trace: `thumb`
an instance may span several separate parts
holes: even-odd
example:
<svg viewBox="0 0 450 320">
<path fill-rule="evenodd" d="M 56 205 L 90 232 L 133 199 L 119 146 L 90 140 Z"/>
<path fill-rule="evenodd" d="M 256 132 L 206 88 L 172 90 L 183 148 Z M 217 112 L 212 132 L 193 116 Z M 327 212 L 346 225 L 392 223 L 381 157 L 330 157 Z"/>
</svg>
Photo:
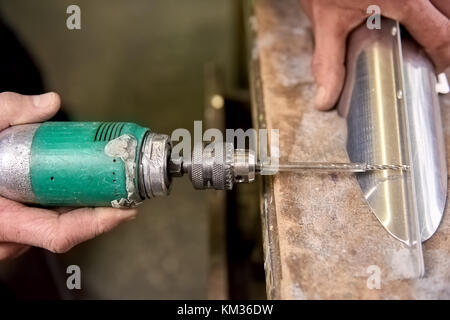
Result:
<svg viewBox="0 0 450 320">
<path fill-rule="evenodd" d="M 314 29 L 315 48 L 312 60 L 312 70 L 316 83 L 315 107 L 320 110 L 329 110 L 334 106 L 340 94 L 342 88 L 345 75 L 345 68 L 344 64 L 345 60 L 346 40 L 348 31 L 339 29 L 339 23 L 332 23 L 337 18 L 329 17 L 325 17 L 328 15 L 323 12 L 321 17 L 314 25 Z"/>
<path fill-rule="evenodd" d="M 10 92 L 2 92 L 0 95 L 0 113 L 2 116 L 0 119 L 0 130 L 4 129 L 10 126 L 29 123 L 40 122 L 47 120 L 53 116 L 60 109 L 60 98 L 58 94 L 52 92 L 39 95 L 28 96 Z"/>
<path fill-rule="evenodd" d="M 133 209 L 95 208 L 80 208 L 59 215 L 56 211 L 44 209 L 28 207 L 10 200 L 0 197 L 0 250 L 2 243 L 14 243 L 45 248 L 53 252 L 62 253 L 67 251 L 75 245 L 93 238 L 101 234 L 111 230 L 120 224 L 136 217 L 137 211 Z"/>
</svg>

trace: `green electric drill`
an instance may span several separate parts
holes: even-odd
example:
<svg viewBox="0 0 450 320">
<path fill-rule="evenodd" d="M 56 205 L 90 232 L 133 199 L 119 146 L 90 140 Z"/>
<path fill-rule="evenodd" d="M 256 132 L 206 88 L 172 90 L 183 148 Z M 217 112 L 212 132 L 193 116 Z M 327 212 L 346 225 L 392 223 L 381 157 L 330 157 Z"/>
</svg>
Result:
<svg viewBox="0 0 450 320">
<path fill-rule="evenodd" d="M 329 172 L 361 172 L 377 170 L 408 170 L 408 166 L 392 164 L 383 165 L 359 163 L 323 163 L 317 162 L 275 163 L 257 161 L 254 150 L 235 149 L 232 142 L 215 142 L 205 145 L 201 142 L 194 143 L 191 155 L 187 157 L 172 154 L 172 143 L 167 135 L 154 133 L 148 129 L 133 123 L 119 122 L 48 122 L 38 124 L 31 124 L 14 126 L 0 132 L 0 196 L 24 203 L 38 204 L 46 206 L 93 206 L 98 207 L 111 206 L 119 208 L 134 207 L 146 199 L 169 194 L 172 178 L 188 175 L 195 189 L 231 190 L 236 183 L 248 183 L 254 181 L 256 174 L 274 174 L 279 171 L 294 171 L 313 170 Z"/>
<path fill-rule="evenodd" d="M 256 163 L 253 151 L 234 149 L 233 144 L 222 143 L 220 152 L 207 152 L 203 144 L 195 146 L 192 153 L 192 161 L 186 161 L 181 157 L 171 157 L 172 145 L 167 135 L 153 133 L 148 129 L 133 123 L 117 122 L 48 122 L 44 123 L 14 126 L 0 132 L 0 195 L 19 202 L 40 204 L 46 206 L 93 206 L 134 207 L 145 199 L 169 194 L 172 177 L 188 175 L 196 189 L 231 189 L 234 183 L 251 182 L 255 179 Z"/>
</svg>

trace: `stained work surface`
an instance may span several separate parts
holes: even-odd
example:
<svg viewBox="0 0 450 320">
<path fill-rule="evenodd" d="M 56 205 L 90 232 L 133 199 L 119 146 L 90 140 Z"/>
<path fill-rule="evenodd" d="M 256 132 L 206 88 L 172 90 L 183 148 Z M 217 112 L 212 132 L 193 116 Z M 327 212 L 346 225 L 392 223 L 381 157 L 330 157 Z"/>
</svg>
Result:
<svg viewBox="0 0 450 320">
<path fill-rule="evenodd" d="M 426 299 L 431 298 L 450 299 L 450 219 L 448 209 L 436 234 L 424 244 L 426 275 L 423 279 L 406 280 L 411 271 L 407 262 L 407 249 L 387 233 L 366 204 L 356 179 L 352 175 L 336 174 L 291 174 L 283 173 L 274 177 L 272 181 L 266 184 L 262 216 L 264 225 L 267 284 L 269 297 L 277 299 Z M 255 16 L 252 24 L 255 34 L 252 56 L 256 81 L 260 85 L 255 87 L 259 112 L 264 115 L 267 127 L 280 129 L 280 156 L 286 161 L 320 161 L 347 162 L 345 120 L 339 117 L 336 111 L 326 112 L 315 111 L 313 107 L 314 83 L 310 68 L 313 46 L 311 28 L 309 22 L 302 12 L 296 0 L 277 1 L 273 0 L 258 0 L 255 5 Z M 442 118 L 447 146 L 447 155 L 450 155 L 450 96 L 441 97 Z M 378 266 L 380 270 L 381 289 L 369 289 L 367 285 L 370 266 Z"/>
</svg>

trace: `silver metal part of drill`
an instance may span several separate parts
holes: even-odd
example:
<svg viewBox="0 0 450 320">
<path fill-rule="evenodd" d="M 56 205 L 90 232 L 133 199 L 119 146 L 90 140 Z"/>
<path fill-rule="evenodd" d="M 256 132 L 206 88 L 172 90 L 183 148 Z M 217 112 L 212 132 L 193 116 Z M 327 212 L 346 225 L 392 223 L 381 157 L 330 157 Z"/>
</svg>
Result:
<svg viewBox="0 0 450 320">
<path fill-rule="evenodd" d="M 276 166 L 267 165 L 257 162 L 255 152 L 251 150 L 241 149 L 234 149 L 233 143 L 226 143 L 210 144 L 204 147 L 202 143 L 194 144 L 191 161 L 183 160 L 183 157 L 174 158 L 172 156 L 168 166 L 170 177 L 180 177 L 187 173 L 195 189 L 206 189 L 231 190 L 236 183 L 249 183 L 254 181 L 256 174 L 261 174 L 263 171 L 272 174 L 279 172 L 303 172 L 312 170 L 322 172 L 342 172 L 353 173 L 384 170 L 395 170 L 406 171 L 410 168 L 405 165 L 394 165 L 390 164 L 384 165 L 357 163 L 331 163 L 309 162 L 283 163 Z"/>
<path fill-rule="evenodd" d="M 195 189 L 205 189 L 232 190 L 234 183 L 249 183 L 254 181 L 256 172 L 256 157 L 253 151 L 241 149 L 234 149 L 233 144 L 229 143 L 223 143 L 211 144 L 204 147 L 202 143 L 197 143 L 193 148 L 191 160 L 186 160 L 181 157 L 175 158 L 173 156 L 169 162 L 169 174 L 173 177 L 180 177 L 184 175 L 188 175 Z"/>
<path fill-rule="evenodd" d="M 410 166 L 404 165 L 394 165 L 390 164 L 386 165 L 371 164 L 359 163 L 338 163 L 316 162 L 293 162 L 291 163 L 284 163 L 277 166 L 264 165 L 260 164 L 257 165 L 257 170 L 261 171 L 262 169 L 278 171 L 279 172 L 300 172 L 308 170 L 320 171 L 327 172 L 343 172 L 356 173 L 372 171 L 389 170 L 393 170 L 408 171 Z"/>
</svg>

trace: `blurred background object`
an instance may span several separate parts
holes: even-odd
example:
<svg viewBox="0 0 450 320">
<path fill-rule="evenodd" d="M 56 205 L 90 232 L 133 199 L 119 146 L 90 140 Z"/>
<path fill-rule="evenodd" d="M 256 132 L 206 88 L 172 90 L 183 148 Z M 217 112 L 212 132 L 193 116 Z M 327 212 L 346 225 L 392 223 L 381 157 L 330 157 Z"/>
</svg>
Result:
<svg viewBox="0 0 450 320">
<path fill-rule="evenodd" d="M 251 123 L 248 104 L 243 4 L 240 0 L 219 1 L 197 0 L 141 0 L 125 1 L 113 0 L 81 1 L 41 0 L 4 0 L 0 2 L 1 71 L 0 90 L 31 94 L 52 91 L 60 93 L 63 103 L 63 112 L 57 118 L 84 121 L 133 121 L 159 132 L 169 134 L 178 127 L 193 130 L 193 120 L 202 120 L 209 111 L 209 95 L 214 95 L 212 106 L 219 111 L 221 105 L 230 106 L 220 118 L 222 122 L 207 120 L 208 125 L 225 127 L 224 120 L 229 118 L 234 126 Z M 244 191 L 244 201 L 238 189 L 229 195 L 213 191 L 201 192 L 193 190 L 187 178 L 174 183 L 170 198 L 151 199 L 142 206 L 137 219 L 119 227 L 113 231 L 78 246 L 65 254 L 57 255 L 35 248 L 16 260 L 0 263 L 0 296 L 21 298 L 104 299 L 204 299 L 209 297 L 222 298 L 265 298 L 257 196 L 257 187 Z M 82 290 L 66 290 L 66 267 L 73 264 L 80 266 L 82 274 Z M 66 8 L 73 3 L 81 7 L 81 30 L 68 30 L 66 26 Z M 219 205 L 211 206 L 211 197 L 220 199 Z M 238 123 L 234 115 L 244 109 Z M 219 207 L 221 211 L 217 220 L 214 214 Z"/>
</svg>

